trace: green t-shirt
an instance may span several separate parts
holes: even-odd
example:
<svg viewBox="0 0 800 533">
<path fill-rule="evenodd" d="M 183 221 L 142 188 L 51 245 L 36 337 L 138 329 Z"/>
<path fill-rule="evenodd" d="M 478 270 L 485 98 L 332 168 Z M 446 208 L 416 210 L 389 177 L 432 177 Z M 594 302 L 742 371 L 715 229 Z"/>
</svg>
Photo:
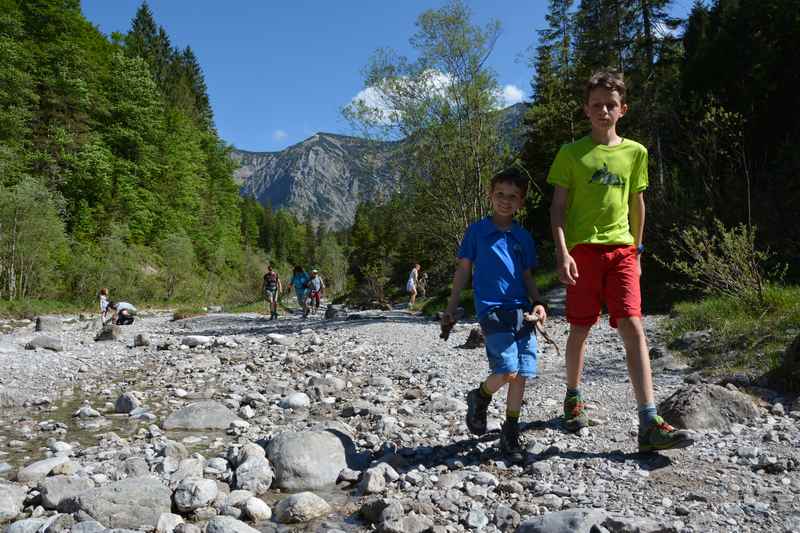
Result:
<svg viewBox="0 0 800 533">
<path fill-rule="evenodd" d="M 634 244 L 634 238 L 630 231 L 628 215 L 630 195 L 645 190 L 648 184 L 647 151 L 645 147 L 634 141 L 625 138 L 616 146 L 597 145 L 589 135 L 573 143 L 562 146 L 553 162 L 547 179 L 548 183 L 569 189 L 565 226 L 566 245 L 569 250 L 581 243 L 612 244 Z"/>
</svg>

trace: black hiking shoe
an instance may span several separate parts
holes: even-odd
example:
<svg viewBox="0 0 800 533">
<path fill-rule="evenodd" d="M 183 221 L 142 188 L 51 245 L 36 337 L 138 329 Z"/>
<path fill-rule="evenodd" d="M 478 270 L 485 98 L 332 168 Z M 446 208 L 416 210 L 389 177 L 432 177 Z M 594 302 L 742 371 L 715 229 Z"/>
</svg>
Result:
<svg viewBox="0 0 800 533">
<path fill-rule="evenodd" d="M 525 457 L 525 451 L 520 444 L 519 429 L 518 423 L 509 423 L 507 420 L 502 427 L 500 439 L 500 450 L 509 462 L 516 464 L 524 462 Z"/>
<path fill-rule="evenodd" d="M 479 436 L 485 434 L 487 430 L 487 410 L 492 398 L 484 398 L 481 394 L 479 389 L 473 389 L 467 395 L 467 404 L 466 425 L 471 433 Z"/>
</svg>

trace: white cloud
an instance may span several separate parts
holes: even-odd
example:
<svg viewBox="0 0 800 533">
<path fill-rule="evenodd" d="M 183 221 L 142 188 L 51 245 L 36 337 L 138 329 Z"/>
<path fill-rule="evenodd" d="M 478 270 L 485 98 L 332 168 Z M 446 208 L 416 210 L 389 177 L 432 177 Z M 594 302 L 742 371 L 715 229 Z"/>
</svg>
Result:
<svg viewBox="0 0 800 533">
<path fill-rule="evenodd" d="M 276 129 L 272 134 L 272 139 L 276 141 L 281 141 L 287 138 L 289 134 L 285 131 L 281 129 Z"/>
<path fill-rule="evenodd" d="M 393 107 L 393 103 L 380 86 L 372 86 L 361 90 L 357 95 L 352 98 L 350 104 L 362 105 L 371 111 L 375 120 L 385 126 L 396 124 L 400 118 L 400 111 Z M 434 69 L 429 69 L 423 73 L 421 77 L 413 81 L 407 78 L 394 79 L 395 88 L 406 84 L 409 94 L 426 94 L 447 99 L 451 97 L 448 93 L 454 82 L 453 76 Z M 514 84 L 508 84 L 497 89 L 494 95 L 497 108 L 500 109 L 525 101 L 525 92 Z"/>
<path fill-rule="evenodd" d="M 372 86 L 361 90 L 357 95 L 352 98 L 350 104 L 362 105 L 371 111 L 376 122 L 386 126 L 397 124 L 401 116 L 401 112 L 391 100 L 381 86 Z M 409 93 L 414 94 L 427 93 L 442 97 L 447 97 L 447 91 L 452 83 L 452 77 L 435 69 L 431 69 L 424 72 L 418 80 L 413 81 L 407 78 L 394 79 L 391 83 L 395 84 L 395 89 L 401 88 L 405 85 Z M 413 83 L 417 83 L 416 87 L 412 87 Z"/>
<path fill-rule="evenodd" d="M 503 88 L 499 96 L 499 99 L 503 107 L 507 107 L 521 102 L 524 100 L 525 96 L 524 92 L 518 87 L 512 84 L 506 84 Z"/>
</svg>

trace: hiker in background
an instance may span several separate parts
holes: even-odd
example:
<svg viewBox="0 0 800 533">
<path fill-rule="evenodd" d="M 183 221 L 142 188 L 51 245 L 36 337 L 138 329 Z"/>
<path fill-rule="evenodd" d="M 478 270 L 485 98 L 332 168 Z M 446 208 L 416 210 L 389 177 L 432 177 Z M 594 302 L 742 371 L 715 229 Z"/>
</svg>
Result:
<svg viewBox="0 0 800 533">
<path fill-rule="evenodd" d="M 277 272 L 274 271 L 272 265 L 268 263 L 267 270 L 263 277 L 262 293 L 266 304 L 270 311 L 270 320 L 277 319 L 278 315 L 277 313 L 278 295 L 281 291 L 281 282 Z"/>
<path fill-rule="evenodd" d="M 318 310 L 325 287 L 324 281 L 318 274 L 318 269 L 312 269 L 309 280 L 306 284 L 307 289 L 309 290 L 308 297 L 310 301 L 308 305 L 309 308 L 313 308 L 314 314 Z M 308 308 L 303 316 L 307 316 Z"/>
<path fill-rule="evenodd" d="M 137 309 L 132 304 L 123 301 L 117 302 L 109 301 L 107 306 L 112 312 L 111 323 L 118 325 L 129 325 L 133 324 L 135 315 L 137 314 Z"/>
<path fill-rule="evenodd" d="M 308 312 L 306 301 L 306 296 L 307 290 L 306 286 L 309 280 L 309 275 L 305 271 L 302 266 L 296 265 L 293 270 L 293 275 L 287 288 L 287 291 L 294 288 L 298 304 L 301 308 L 303 312 L 303 316 L 306 316 Z"/>
<path fill-rule="evenodd" d="M 101 288 L 99 292 L 99 307 L 101 316 L 101 320 L 104 325 L 108 318 L 108 306 L 109 302 L 108 295 L 108 288 Z"/>
<path fill-rule="evenodd" d="M 415 263 L 411 270 L 407 281 L 406 290 L 410 295 L 409 304 L 409 308 L 414 305 L 416 298 L 417 294 L 418 278 L 420 267 L 420 263 Z"/>
<path fill-rule="evenodd" d="M 419 297 L 425 298 L 427 293 L 428 276 L 428 272 L 423 272 L 419 275 L 419 279 L 417 285 Z"/>
</svg>

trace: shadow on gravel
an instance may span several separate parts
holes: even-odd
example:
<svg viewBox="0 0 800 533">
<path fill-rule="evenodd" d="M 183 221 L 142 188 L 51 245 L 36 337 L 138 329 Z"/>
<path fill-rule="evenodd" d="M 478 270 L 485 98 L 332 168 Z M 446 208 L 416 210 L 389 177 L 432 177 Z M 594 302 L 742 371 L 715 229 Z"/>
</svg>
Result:
<svg viewBox="0 0 800 533">
<path fill-rule="evenodd" d="M 329 330 L 336 330 L 346 327 L 356 327 L 379 323 L 413 323 L 417 324 L 434 323 L 426 317 L 399 313 L 388 312 L 380 315 L 351 315 L 346 319 L 335 319 L 329 320 L 313 317 L 304 320 L 299 314 L 288 317 L 284 316 L 277 320 L 271 322 L 266 315 L 262 317 L 250 315 L 223 314 L 187 319 L 175 323 L 177 328 L 185 328 L 185 335 L 226 336 L 242 335 L 247 336 L 263 336 L 270 333 L 291 334 L 309 328 L 319 332 Z"/>
<path fill-rule="evenodd" d="M 669 457 L 656 453 L 645 453 L 631 452 L 627 453 L 620 450 L 613 450 L 606 452 L 561 451 L 554 453 L 546 453 L 541 455 L 542 460 L 551 457 L 559 457 L 563 459 L 579 461 L 581 460 L 600 459 L 610 462 L 622 464 L 631 463 L 636 463 L 642 471 L 653 471 L 672 466 L 673 462 Z"/>
</svg>

